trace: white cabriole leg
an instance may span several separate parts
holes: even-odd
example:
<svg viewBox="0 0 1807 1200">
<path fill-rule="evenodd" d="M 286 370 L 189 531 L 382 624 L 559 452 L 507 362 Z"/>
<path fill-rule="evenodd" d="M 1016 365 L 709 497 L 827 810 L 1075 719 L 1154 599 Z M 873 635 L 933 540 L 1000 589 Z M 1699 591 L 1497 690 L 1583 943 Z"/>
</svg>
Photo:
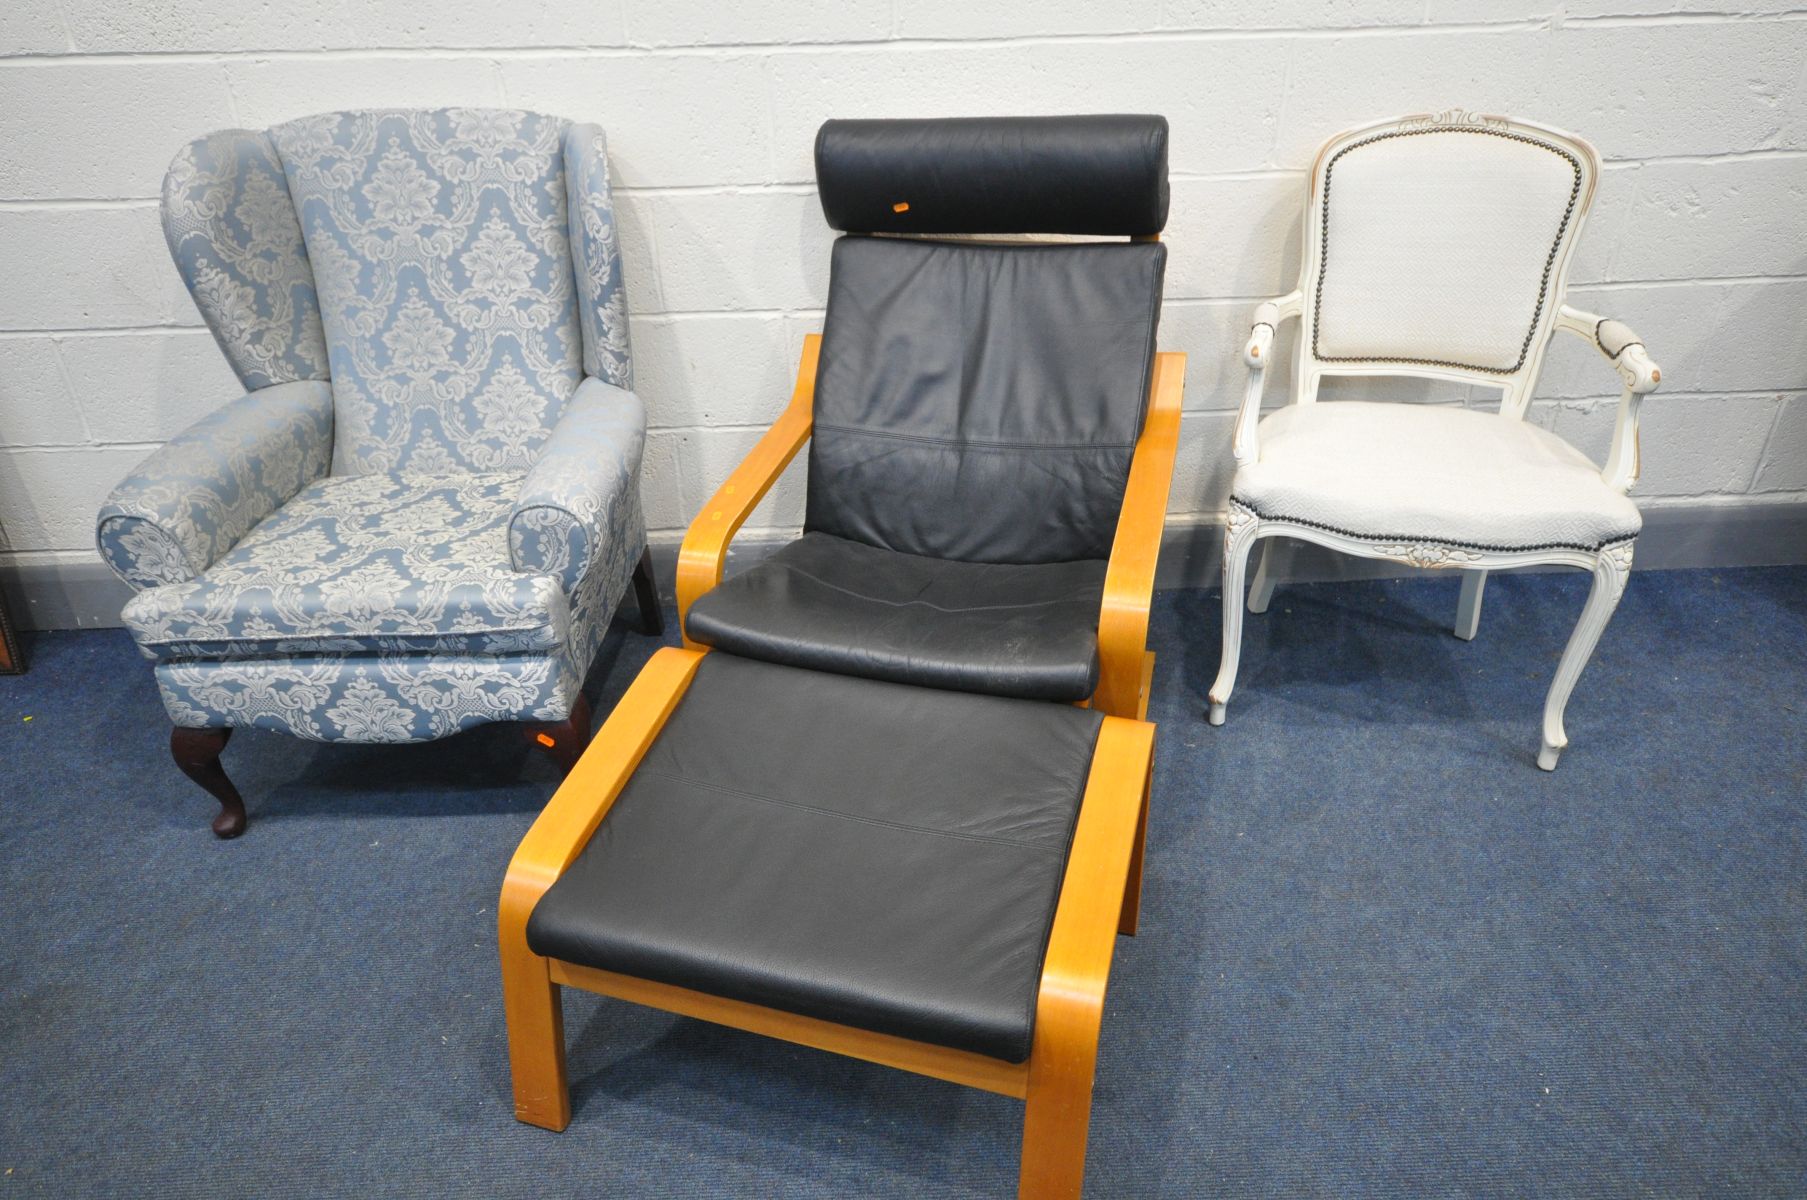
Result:
<svg viewBox="0 0 1807 1200">
<path fill-rule="evenodd" d="M 1213 725 L 1223 724 L 1238 668 L 1242 627 L 1243 598 L 1247 559 L 1256 537 L 1260 523 L 1252 511 L 1232 503 L 1227 514 L 1223 558 L 1222 651 L 1219 674 L 1210 691 L 1209 721 Z"/>
<path fill-rule="evenodd" d="M 1250 585 L 1247 608 L 1250 613 L 1261 614 L 1267 611 L 1274 591 L 1278 576 L 1284 573 L 1291 560 L 1291 542 L 1286 538 L 1272 537 L 1265 540 L 1255 575 Z"/>
<path fill-rule="evenodd" d="M 1543 721 L 1543 741 L 1537 764 L 1544 770 L 1554 770 L 1561 752 L 1568 745 L 1562 718 L 1571 692 L 1619 602 L 1627 582 L 1633 555 L 1633 543 L 1629 541 L 1602 549 L 1595 563 L 1593 585 L 1577 625 L 1565 649 L 1546 699 Z"/>
<path fill-rule="evenodd" d="M 1464 640 L 1473 640 L 1477 634 L 1487 573 L 1483 570 L 1464 570 L 1462 578 L 1457 617 L 1454 628 L 1455 637 Z"/>
</svg>

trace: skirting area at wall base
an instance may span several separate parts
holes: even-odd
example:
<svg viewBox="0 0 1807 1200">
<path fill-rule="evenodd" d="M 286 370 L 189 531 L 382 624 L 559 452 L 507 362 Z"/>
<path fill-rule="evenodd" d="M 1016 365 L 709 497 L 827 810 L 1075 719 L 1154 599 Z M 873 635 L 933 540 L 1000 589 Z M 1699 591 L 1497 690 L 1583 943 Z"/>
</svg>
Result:
<svg viewBox="0 0 1807 1200">
<path fill-rule="evenodd" d="M 1648 505 L 1644 510 L 1644 530 L 1637 543 L 1634 570 L 1807 564 L 1807 501 L 1765 503 Z M 40 554 L 0 555 L 0 580 L 18 628 L 61 629 L 118 626 L 119 613 L 131 593 L 98 559 Z M 1217 585 L 1219 579 L 1223 529 L 1220 520 L 1172 519 L 1164 535 L 1157 580 L 1160 589 Z M 1426 573 L 1401 564 L 1341 555 L 1319 547 L 1302 544 L 1293 556 L 1287 578 L 1298 582 L 1401 576 Z M 734 542 L 728 572 L 759 560 L 789 539 L 748 536 Z M 679 538 L 654 536 L 652 550 L 661 590 L 669 603 Z"/>
</svg>

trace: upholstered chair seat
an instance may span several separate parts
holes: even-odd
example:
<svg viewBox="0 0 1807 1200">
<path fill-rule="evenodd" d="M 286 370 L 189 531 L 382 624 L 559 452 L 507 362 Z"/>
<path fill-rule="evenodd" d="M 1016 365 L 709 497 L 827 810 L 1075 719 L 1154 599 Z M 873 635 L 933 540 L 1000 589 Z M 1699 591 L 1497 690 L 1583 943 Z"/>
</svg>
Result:
<svg viewBox="0 0 1807 1200">
<path fill-rule="evenodd" d="M 326 741 L 401 742 L 438 738 L 488 721 L 526 722 L 535 742 L 572 763 L 590 732 L 583 678 L 631 576 L 649 629 L 658 628 L 638 486 L 646 414 L 633 388 L 626 318 L 602 130 L 524 111 L 457 110 L 332 112 L 261 131 L 220 131 L 178 153 L 164 184 L 163 223 L 175 263 L 246 391 L 159 449 L 115 489 L 98 517 L 97 542 L 103 558 L 137 591 L 123 618 L 156 670 L 178 764 L 222 801 L 216 833 L 243 831 L 243 803 L 217 761 L 230 729 L 249 725 Z"/>
<path fill-rule="evenodd" d="M 146 654 L 161 659 L 267 654 L 404 651 L 512 652 L 552 650 L 569 637 L 570 609 L 554 575 L 512 570 L 507 551 L 507 525 L 521 476 L 477 473 L 411 477 L 385 473 L 322 479 L 310 484 L 193 581 L 140 591 L 123 611 L 124 621 Z"/>
<path fill-rule="evenodd" d="M 1022 564 L 968 563 L 897 552 L 811 531 L 697 599 L 685 616 L 691 640 L 737 655 L 798 667 L 938 688 L 1042 700 L 1082 701 L 1094 693 L 1099 677 L 1098 624 L 1108 562 L 1101 560 Z"/>
<path fill-rule="evenodd" d="M 1474 410 L 1417 404 L 1340 401 L 1285 406 L 1260 422 L 1261 459 L 1238 470 L 1233 499 L 1263 519 L 1287 521 L 1372 540 L 1428 542 L 1493 550 L 1526 550 L 1560 546 L 1589 551 L 1637 536 L 1642 518 L 1632 501 L 1602 480 L 1599 468 L 1565 441 L 1536 425 Z"/>
</svg>

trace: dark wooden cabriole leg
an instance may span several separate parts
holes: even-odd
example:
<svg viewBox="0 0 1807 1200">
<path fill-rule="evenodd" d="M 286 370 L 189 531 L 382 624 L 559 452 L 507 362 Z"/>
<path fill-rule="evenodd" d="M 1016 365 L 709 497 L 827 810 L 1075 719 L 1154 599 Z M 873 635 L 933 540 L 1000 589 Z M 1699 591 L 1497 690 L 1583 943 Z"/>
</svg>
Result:
<svg viewBox="0 0 1807 1200">
<path fill-rule="evenodd" d="M 567 774 L 574 767 L 589 743 L 591 722 L 591 706 L 581 690 L 573 701 L 571 715 L 564 722 L 526 723 L 523 728 L 529 743 L 546 752 Z"/>
<path fill-rule="evenodd" d="M 213 833 L 223 839 L 235 838 L 246 830 L 247 816 L 242 798 L 220 764 L 220 755 L 232 733 L 232 728 L 199 728 L 177 727 L 172 730 L 170 746 L 173 758 L 181 770 L 218 800 L 221 810 L 212 823 Z"/>
<path fill-rule="evenodd" d="M 661 636 L 664 631 L 663 613 L 648 546 L 643 552 L 633 572 L 633 586 L 641 617 L 641 631 L 650 636 Z"/>
</svg>

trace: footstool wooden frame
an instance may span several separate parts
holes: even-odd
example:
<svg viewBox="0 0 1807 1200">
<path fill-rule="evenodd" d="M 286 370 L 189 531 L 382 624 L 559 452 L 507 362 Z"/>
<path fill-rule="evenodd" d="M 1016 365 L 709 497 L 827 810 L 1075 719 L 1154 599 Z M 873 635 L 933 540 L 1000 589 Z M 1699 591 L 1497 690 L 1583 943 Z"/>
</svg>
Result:
<svg viewBox="0 0 1807 1200">
<path fill-rule="evenodd" d="M 1106 713 L 1095 747 L 1044 960 L 1029 1058 L 1020 1064 L 539 956 L 528 949 L 526 922 L 543 895 L 582 852 L 685 693 L 707 648 L 662 649 L 645 667 L 519 846 L 506 875 L 499 905 L 501 966 L 517 1119 L 561 1131 L 571 1119 L 559 988 L 572 987 L 1022 1099 L 1026 1104 L 1019 1196 L 1078 1196 L 1081 1192 L 1097 1044 L 1115 936 L 1137 929 L 1155 730 L 1145 719 L 1154 655 L 1146 650 L 1146 630 L 1180 420 L 1185 355 L 1157 354 L 1147 417 L 1136 450 L 1107 572 L 1099 630 L 1101 671 L 1091 706 Z M 678 593 L 681 612 L 719 580 L 729 541 L 809 437 L 820 337 L 808 336 L 791 404 L 694 522 L 680 552 Z"/>
</svg>

